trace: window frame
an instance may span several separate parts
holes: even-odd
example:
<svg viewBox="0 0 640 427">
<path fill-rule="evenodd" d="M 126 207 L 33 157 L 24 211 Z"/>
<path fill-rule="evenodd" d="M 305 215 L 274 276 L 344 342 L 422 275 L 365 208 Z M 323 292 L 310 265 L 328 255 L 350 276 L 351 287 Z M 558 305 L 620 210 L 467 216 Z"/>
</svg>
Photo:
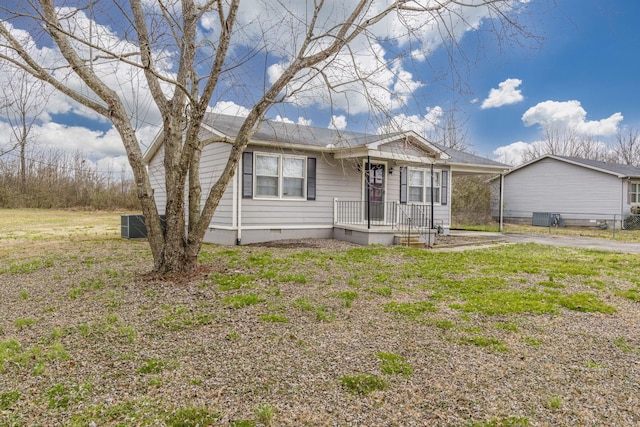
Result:
<svg viewBox="0 0 640 427">
<path fill-rule="evenodd" d="M 434 186 L 434 198 L 437 202 L 430 201 L 431 195 L 431 170 L 427 168 L 407 167 L 407 203 L 421 203 L 427 205 L 441 205 L 442 197 L 442 169 L 433 169 L 434 178 L 434 183 L 438 184 Z M 411 188 L 418 188 L 418 186 L 412 186 L 410 181 L 411 171 L 418 171 L 422 173 L 423 177 L 423 183 L 421 187 L 422 191 L 422 201 L 411 200 Z"/>
<path fill-rule="evenodd" d="M 254 157 L 253 160 L 254 164 L 253 171 L 253 199 L 266 200 L 276 200 L 303 201 L 307 200 L 308 162 L 308 157 L 306 156 L 284 154 L 264 152 L 253 152 Z M 259 194 L 258 189 L 258 183 L 259 177 L 276 177 L 276 175 L 264 175 L 258 174 L 257 167 L 258 161 L 258 157 L 273 157 L 277 158 L 277 187 L 275 196 L 269 195 Z M 285 159 L 293 159 L 302 161 L 302 178 L 294 177 L 284 177 L 284 165 Z M 284 188 L 284 182 L 285 178 L 297 179 L 301 179 L 302 193 L 300 196 L 288 196 L 283 194 Z"/>
<path fill-rule="evenodd" d="M 637 181 L 633 180 L 629 182 L 629 203 L 632 205 L 640 205 L 640 181 Z M 635 187 L 636 191 L 633 191 L 633 187 L 635 184 Z M 633 200 L 635 197 L 635 201 Z"/>
</svg>

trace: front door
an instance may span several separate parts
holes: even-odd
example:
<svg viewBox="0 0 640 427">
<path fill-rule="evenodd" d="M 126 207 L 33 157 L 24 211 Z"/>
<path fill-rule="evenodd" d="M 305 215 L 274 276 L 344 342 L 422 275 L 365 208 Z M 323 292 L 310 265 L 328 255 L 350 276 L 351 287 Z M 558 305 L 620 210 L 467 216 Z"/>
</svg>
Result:
<svg viewBox="0 0 640 427">
<path fill-rule="evenodd" d="M 368 193 L 368 203 L 365 212 L 367 215 L 367 219 L 374 221 L 384 221 L 385 207 L 385 179 L 386 175 L 385 170 L 385 165 L 377 163 L 370 163 L 365 166 L 368 166 L 365 179 L 366 189 Z"/>
</svg>

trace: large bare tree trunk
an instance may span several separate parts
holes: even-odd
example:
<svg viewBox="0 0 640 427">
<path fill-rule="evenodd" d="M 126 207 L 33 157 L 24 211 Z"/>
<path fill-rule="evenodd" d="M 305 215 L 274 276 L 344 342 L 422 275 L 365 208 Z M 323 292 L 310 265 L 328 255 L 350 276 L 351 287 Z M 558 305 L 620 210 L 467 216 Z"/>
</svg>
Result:
<svg viewBox="0 0 640 427">
<path fill-rule="evenodd" d="M 0 5 L 0 61 L 22 70 L 47 83 L 77 103 L 108 119 L 120 135 L 133 172 L 137 195 L 144 213 L 156 273 L 189 272 L 195 268 L 206 230 L 250 140 L 269 108 L 288 99 L 320 81 L 330 95 L 342 92 L 342 82 L 330 82 L 328 69 L 334 62 L 341 75 L 353 68 L 350 78 L 363 88 L 379 86 L 358 70 L 358 55 L 349 48 L 379 43 L 372 31 L 385 18 L 394 14 L 398 26 L 406 26 L 404 36 L 409 37 L 428 23 L 434 24 L 444 38 L 457 37 L 450 19 L 458 20 L 465 8 L 476 11 L 485 7 L 487 19 L 501 19 L 509 26 L 517 27 L 508 14 L 520 4 L 509 0 L 439 1 L 398 0 L 380 3 L 369 0 L 346 2 L 339 8 L 325 0 L 308 1 L 302 9 L 296 11 L 297 3 L 264 1 L 270 10 L 280 14 L 285 22 L 261 23 L 270 17 L 260 16 L 238 28 L 240 0 L 169 0 L 161 2 L 131 1 L 127 3 L 101 1 L 87 0 L 83 9 L 74 9 L 66 2 L 40 1 L 21 3 L 18 13 Z M 257 54 L 279 62 L 278 76 L 265 80 L 259 90 L 247 91 L 249 112 L 234 141 L 225 167 L 211 189 L 204 193 L 198 176 L 202 145 L 199 138 L 203 117 L 216 96 L 224 94 L 232 84 L 219 82 L 233 70 L 254 66 L 251 60 Z M 135 69 L 134 73 L 144 78 L 144 86 L 154 113 L 159 113 L 164 147 L 164 183 L 166 194 L 166 225 L 162 226 L 149 176 L 134 126 L 135 112 L 123 91 L 117 92 L 101 68 L 114 64 Z M 59 50 L 62 59 L 53 65 L 32 55 L 12 28 L 13 23 L 33 19 L 41 38 Z M 243 39 L 256 25 L 267 35 L 284 27 L 291 28 L 291 42 L 251 47 L 248 53 L 237 53 L 232 44 L 233 37 Z M 95 14 L 105 13 L 104 20 L 120 26 L 120 33 L 100 24 Z M 397 58 L 380 58 L 380 68 L 392 68 Z M 375 96 L 370 96 L 369 106 L 381 107 Z M 122 22 L 110 17 L 115 12 Z M 248 46 L 238 43 L 241 52 Z M 212 28 L 207 37 L 202 33 Z"/>
</svg>

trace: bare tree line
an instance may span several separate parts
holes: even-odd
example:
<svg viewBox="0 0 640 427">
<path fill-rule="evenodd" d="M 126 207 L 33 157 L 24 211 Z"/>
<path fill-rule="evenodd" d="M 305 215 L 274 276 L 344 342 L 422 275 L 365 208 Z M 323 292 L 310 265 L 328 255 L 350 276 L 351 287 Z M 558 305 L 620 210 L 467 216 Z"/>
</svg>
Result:
<svg viewBox="0 0 640 427">
<path fill-rule="evenodd" d="M 572 130 L 545 129 L 544 134 L 544 139 L 531 145 L 523 155 L 522 162 L 526 163 L 547 154 L 602 161 L 640 167 L 640 129 L 634 126 L 629 126 L 619 129 L 614 142 L 608 144 L 595 139 L 591 136 L 580 134 Z"/>
<path fill-rule="evenodd" d="M 107 170 L 100 170 L 80 153 L 71 154 L 58 150 L 51 149 L 39 151 L 30 150 L 26 156 L 6 154 L 0 158 L 0 208 L 74 208 L 110 210 L 115 209 L 140 209 L 136 196 L 134 182 L 125 171 Z"/>
</svg>

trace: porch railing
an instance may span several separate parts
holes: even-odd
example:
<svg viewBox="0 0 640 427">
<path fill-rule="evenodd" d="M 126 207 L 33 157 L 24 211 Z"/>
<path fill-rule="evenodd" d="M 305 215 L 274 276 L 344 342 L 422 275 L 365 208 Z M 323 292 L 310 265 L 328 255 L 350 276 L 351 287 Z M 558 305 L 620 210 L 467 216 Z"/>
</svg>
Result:
<svg viewBox="0 0 640 427">
<path fill-rule="evenodd" d="M 430 205 L 410 203 L 406 204 L 401 204 L 398 202 L 376 202 L 335 200 L 334 201 L 334 223 L 344 225 L 377 226 L 389 226 L 402 232 L 422 234 L 431 227 L 430 215 Z"/>
<path fill-rule="evenodd" d="M 373 202 L 336 200 L 334 202 L 334 223 L 345 225 L 364 225 L 387 226 L 393 226 L 397 224 L 397 215 L 398 217 L 397 206 L 400 204 L 396 202 Z"/>
</svg>

